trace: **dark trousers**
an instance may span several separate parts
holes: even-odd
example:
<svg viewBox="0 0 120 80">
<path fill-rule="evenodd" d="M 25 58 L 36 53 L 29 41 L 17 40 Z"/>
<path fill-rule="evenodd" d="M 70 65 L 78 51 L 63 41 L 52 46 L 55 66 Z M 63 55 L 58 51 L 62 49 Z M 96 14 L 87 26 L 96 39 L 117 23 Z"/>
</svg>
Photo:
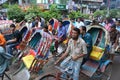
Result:
<svg viewBox="0 0 120 80">
<path fill-rule="evenodd" d="M 6 50 L 9 54 L 13 55 L 13 48 L 14 48 L 20 43 L 16 42 L 18 43 L 13 43 L 12 45 L 12 43 L 6 46 Z"/>
</svg>

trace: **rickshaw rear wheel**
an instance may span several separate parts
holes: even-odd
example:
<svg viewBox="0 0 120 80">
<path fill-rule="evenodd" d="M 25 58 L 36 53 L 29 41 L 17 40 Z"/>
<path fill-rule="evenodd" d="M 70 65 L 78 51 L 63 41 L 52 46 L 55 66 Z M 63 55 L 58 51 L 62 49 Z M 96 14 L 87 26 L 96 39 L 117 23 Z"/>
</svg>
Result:
<svg viewBox="0 0 120 80">
<path fill-rule="evenodd" d="M 102 73 L 98 71 L 97 70 L 94 74 L 89 80 L 101 80 L 102 74 Z"/>
<path fill-rule="evenodd" d="M 51 74 L 47 74 L 49 75 L 46 75 L 39 79 L 40 80 L 56 80 L 56 76 Z"/>
<path fill-rule="evenodd" d="M 104 73 L 102 73 L 102 79 L 100 80 L 110 80 L 112 72 L 112 64 L 108 64 L 108 66 L 106 68 Z"/>
</svg>

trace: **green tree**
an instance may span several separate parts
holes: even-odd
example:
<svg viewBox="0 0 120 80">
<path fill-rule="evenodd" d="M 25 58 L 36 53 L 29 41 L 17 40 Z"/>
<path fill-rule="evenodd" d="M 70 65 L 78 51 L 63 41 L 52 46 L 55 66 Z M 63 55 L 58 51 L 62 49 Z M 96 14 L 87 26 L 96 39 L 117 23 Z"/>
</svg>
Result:
<svg viewBox="0 0 120 80">
<path fill-rule="evenodd" d="M 77 18 L 78 17 L 78 13 L 77 13 L 74 11 L 73 11 L 69 13 L 69 18 Z"/>
<path fill-rule="evenodd" d="M 25 15 L 25 18 L 28 22 L 28 20 L 32 20 L 32 16 L 33 17 L 37 16 L 33 13 L 28 13 L 30 14 Z"/>
<path fill-rule="evenodd" d="M 25 14 L 20 7 L 16 4 L 15 5 L 11 5 L 9 6 L 7 14 L 9 19 L 11 20 L 16 19 L 17 22 L 19 22 L 24 19 Z"/>
<path fill-rule="evenodd" d="M 93 17 L 101 16 L 106 17 L 107 13 L 107 10 L 98 10 L 96 11 L 95 11 L 93 15 L 95 16 Z"/>
<path fill-rule="evenodd" d="M 73 11 L 69 13 L 69 18 L 76 18 L 81 17 L 86 19 L 90 17 L 89 16 L 88 14 L 84 14 L 79 11 L 75 12 L 77 11 Z"/>
<path fill-rule="evenodd" d="M 37 5 L 31 5 L 31 7 L 29 7 L 26 13 L 26 15 L 30 15 L 28 14 L 33 13 L 36 15 L 39 15 L 41 12 L 40 6 L 39 8 Z"/>
<path fill-rule="evenodd" d="M 39 14 L 44 18 L 45 18 L 46 21 L 50 21 L 48 20 L 52 18 L 60 19 L 61 17 L 61 11 L 56 8 L 56 4 L 52 4 L 50 7 L 50 10 L 46 11 L 42 13 Z"/>
<path fill-rule="evenodd" d="M 82 17 L 85 19 L 89 19 L 89 14 L 82 14 Z"/>
<path fill-rule="evenodd" d="M 103 11 L 97 10 L 99 11 L 95 11 L 93 15 L 95 16 L 93 17 L 95 17 L 99 16 L 103 14 Z"/>
<path fill-rule="evenodd" d="M 31 5 L 26 12 L 25 19 L 30 20 L 33 18 L 31 17 L 39 16 L 40 16 L 40 15 L 42 12 L 40 8 L 36 5 Z"/>
<path fill-rule="evenodd" d="M 116 18 L 120 18 L 120 11 L 118 11 L 116 17 Z"/>
<path fill-rule="evenodd" d="M 9 4 L 8 3 L 4 3 L 3 5 L 2 3 L 2 8 L 9 8 Z"/>
<path fill-rule="evenodd" d="M 119 15 L 120 11 L 119 9 L 113 9 L 111 10 L 110 11 L 110 17 L 115 18 L 116 17 L 120 17 Z"/>
</svg>

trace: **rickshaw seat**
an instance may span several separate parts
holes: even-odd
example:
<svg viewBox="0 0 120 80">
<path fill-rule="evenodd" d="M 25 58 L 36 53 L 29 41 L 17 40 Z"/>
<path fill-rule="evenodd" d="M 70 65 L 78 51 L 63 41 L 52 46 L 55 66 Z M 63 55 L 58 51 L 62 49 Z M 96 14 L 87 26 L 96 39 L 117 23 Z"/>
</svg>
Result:
<svg viewBox="0 0 120 80">
<path fill-rule="evenodd" d="M 102 58 L 104 51 L 105 50 L 101 48 L 96 46 L 93 46 L 92 52 L 90 54 L 90 59 L 98 61 Z"/>
</svg>

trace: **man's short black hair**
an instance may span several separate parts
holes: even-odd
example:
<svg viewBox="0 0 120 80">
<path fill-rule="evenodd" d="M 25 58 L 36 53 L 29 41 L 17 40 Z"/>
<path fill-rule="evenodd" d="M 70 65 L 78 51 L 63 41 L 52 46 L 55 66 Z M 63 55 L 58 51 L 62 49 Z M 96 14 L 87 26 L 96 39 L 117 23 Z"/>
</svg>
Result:
<svg viewBox="0 0 120 80">
<path fill-rule="evenodd" d="M 86 32 L 86 27 L 85 26 L 81 26 L 82 30 Z"/>
<path fill-rule="evenodd" d="M 12 25 L 11 23 L 10 28 L 16 28 L 16 27 L 13 23 Z"/>
<path fill-rule="evenodd" d="M 73 30 L 77 32 L 79 35 L 80 33 L 80 29 L 78 28 L 73 28 Z"/>
<path fill-rule="evenodd" d="M 42 27 L 48 30 L 48 26 L 46 25 L 45 25 Z"/>
</svg>

